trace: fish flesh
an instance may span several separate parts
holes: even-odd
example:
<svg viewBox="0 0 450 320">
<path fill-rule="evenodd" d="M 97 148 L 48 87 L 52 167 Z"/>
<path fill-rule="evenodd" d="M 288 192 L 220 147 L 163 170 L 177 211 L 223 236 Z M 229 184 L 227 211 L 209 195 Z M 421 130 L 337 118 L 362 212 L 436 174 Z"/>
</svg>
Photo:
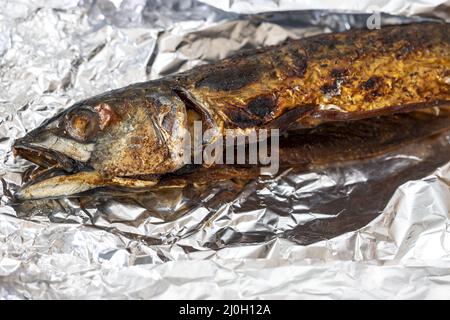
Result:
<svg viewBox="0 0 450 320">
<path fill-rule="evenodd" d="M 17 194 L 18 199 L 30 199 L 54 196 L 56 186 L 63 191 L 56 193 L 65 196 L 107 186 L 131 188 L 154 187 L 164 176 L 181 171 L 186 166 L 184 143 L 185 133 L 191 131 L 194 121 L 201 121 L 202 127 L 213 134 L 202 141 L 204 147 L 212 144 L 228 130 L 233 129 L 243 136 L 262 129 L 278 129 L 282 131 L 313 130 L 329 123 L 347 123 L 380 116 L 450 105 L 450 23 L 420 23 L 407 25 L 386 26 L 378 30 L 356 30 L 320 35 L 297 40 L 289 40 L 279 45 L 240 52 L 216 63 L 199 66 L 182 73 L 156 80 L 135 84 L 80 101 L 44 123 L 14 143 L 14 152 L 44 168 L 51 168 L 64 173 L 40 179 L 25 186 Z M 376 134 L 364 142 L 379 144 Z M 339 151 L 330 159 L 326 161 L 339 161 Z M 299 142 L 308 140 L 307 135 L 303 135 Z"/>
</svg>

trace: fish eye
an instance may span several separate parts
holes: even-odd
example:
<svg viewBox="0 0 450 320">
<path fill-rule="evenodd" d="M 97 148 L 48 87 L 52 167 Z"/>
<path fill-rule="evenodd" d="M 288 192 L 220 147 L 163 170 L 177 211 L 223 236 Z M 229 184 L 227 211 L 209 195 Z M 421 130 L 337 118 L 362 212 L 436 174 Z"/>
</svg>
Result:
<svg viewBox="0 0 450 320">
<path fill-rule="evenodd" d="M 82 109 L 74 110 L 68 113 L 65 119 L 64 124 L 64 128 L 66 133 L 72 138 L 77 141 L 82 142 L 86 142 L 92 139 L 99 130 L 99 119 L 97 113 L 87 109 Z"/>
</svg>

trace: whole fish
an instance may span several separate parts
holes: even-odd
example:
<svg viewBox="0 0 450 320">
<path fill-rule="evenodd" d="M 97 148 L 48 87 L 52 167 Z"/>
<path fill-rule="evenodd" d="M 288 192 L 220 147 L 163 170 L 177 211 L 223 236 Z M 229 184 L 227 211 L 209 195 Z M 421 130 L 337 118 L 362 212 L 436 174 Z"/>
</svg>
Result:
<svg viewBox="0 0 450 320">
<path fill-rule="evenodd" d="M 185 166 L 183 143 L 186 131 L 191 131 L 194 120 L 200 120 L 205 128 L 214 134 L 202 141 L 204 146 L 213 143 L 229 129 L 235 129 L 242 135 L 265 128 L 274 128 L 286 131 L 311 128 L 327 122 L 356 120 L 426 108 L 450 105 L 450 23 L 426 23 L 397 26 L 383 27 L 379 30 L 353 30 L 287 41 L 281 45 L 246 51 L 212 64 L 200 66 L 180 74 L 153 81 L 135 84 L 78 102 L 14 143 L 15 153 L 45 168 L 56 167 L 65 172 L 50 189 L 43 179 L 22 189 L 17 196 L 22 199 L 39 198 L 55 195 L 69 195 L 107 185 L 130 187 L 150 187 L 157 183 L 162 175 L 178 171 Z"/>
</svg>

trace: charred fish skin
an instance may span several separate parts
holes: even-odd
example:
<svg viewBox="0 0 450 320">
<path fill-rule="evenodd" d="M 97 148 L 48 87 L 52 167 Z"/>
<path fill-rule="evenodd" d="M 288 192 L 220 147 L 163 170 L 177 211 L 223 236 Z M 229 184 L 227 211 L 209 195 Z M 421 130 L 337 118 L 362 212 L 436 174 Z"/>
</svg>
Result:
<svg viewBox="0 0 450 320">
<path fill-rule="evenodd" d="M 327 106 L 339 120 L 351 120 L 353 116 L 360 118 L 365 117 L 354 113 L 369 112 L 374 110 L 428 103 L 431 99 L 430 106 L 449 100 L 450 54 L 450 24 L 438 23 L 422 23 L 420 24 L 384 27 L 380 30 L 352 30 L 340 33 L 325 34 L 297 40 L 292 40 L 280 45 L 242 52 L 216 63 L 198 67 L 181 74 L 174 79 L 196 106 L 212 115 L 218 116 L 230 126 L 242 127 L 259 126 L 272 120 L 294 108 L 309 110 L 311 106 L 315 107 L 314 113 L 304 112 L 310 116 L 326 116 Z"/>
<path fill-rule="evenodd" d="M 378 30 L 355 30 L 288 41 L 281 45 L 246 51 L 212 64 L 200 66 L 180 74 L 157 80 L 135 84 L 90 98 L 75 104 L 17 141 L 14 146 L 15 153 L 44 167 L 57 166 L 68 172 L 94 171 L 106 179 L 148 177 L 153 181 L 159 175 L 179 170 L 185 164 L 183 145 L 185 134 L 191 127 L 189 115 L 194 113 L 218 138 L 228 129 L 239 129 L 242 134 L 263 128 L 275 128 L 286 130 L 313 127 L 328 121 L 347 121 L 424 108 L 445 106 L 450 104 L 450 23 L 426 23 L 385 27 Z M 119 179 L 114 184 L 131 184 Z M 59 183 L 64 183 L 64 178 L 58 178 Z"/>
<path fill-rule="evenodd" d="M 340 33 L 325 34 L 288 42 L 280 45 L 242 53 L 212 65 L 205 65 L 186 73 L 182 78 L 186 90 L 197 103 L 217 117 L 224 127 L 253 128 L 268 125 L 275 121 L 276 125 L 295 122 L 300 127 L 310 127 L 326 121 L 360 119 L 383 114 L 432 106 L 444 105 L 450 103 L 450 24 L 440 23 L 423 23 L 417 24 L 383 27 L 379 30 L 352 30 Z"/>
</svg>

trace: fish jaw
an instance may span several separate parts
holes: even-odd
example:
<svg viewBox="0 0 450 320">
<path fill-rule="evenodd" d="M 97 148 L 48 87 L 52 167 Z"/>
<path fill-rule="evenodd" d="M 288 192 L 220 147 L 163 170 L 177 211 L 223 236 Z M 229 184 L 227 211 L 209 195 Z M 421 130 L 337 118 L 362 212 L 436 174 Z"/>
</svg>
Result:
<svg viewBox="0 0 450 320">
<path fill-rule="evenodd" d="M 30 146 L 35 147 L 39 147 L 61 153 L 72 159 L 76 161 L 83 162 L 87 162 L 90 158 L 90 157 L 95 145 L 92 143 L 85 144 L 49 133 L 50 134 L 45 135 L 41 141 L 33 142 L 30 143 Z"/>
<path fill-rule="evenodd" d="M 26 136 L 23 138 L 16 140 L 13 146 L 13 151 L 15 156 L 19 156 L 40 166 L 45 168 L 54 167 L 58 167 L 70 172 L 76 171 L 86 167 L 94 146 L 93 144 L 87 144 L 85 145 L 69 139 L 55 135 L 51 133 L 47 133 L 38 139 L 37 139 L 32 136 Z"/>
<path fill-rule="evenodd" d="M 13 146 L 13 152 L 15 156 L 19 156 L 44 168 L 59 168 L 63 169 L 68 172 L 73 172 L 79 170 L 87 166 L 85 164 L 72 158 L 61 152 L 54 150 L 49 149 L 44 146 L 39 144 L 27 143 L 22 139 L 18 139 Z"/>
<path fill-rule="evenodd" d="M 19 190 L 15 194 L 16 199 L 20 201 L 27 200 L 32 200 L 57 198 L 73 196 L 78 196 L 83 193 L 92 190 L 103 187 L 118 187 L 132 189 L 139 189 L 151 187 L 158 183 L 158 179 L 150 180 L 142 180 L 118 177 L 108 178 L 103 177 L 102 174 L 97 171 L 81 171 L 73 174 L 53 176 L 46 179 L 40 179 L 37 181 L 24 186 Z"/>
</svg>

